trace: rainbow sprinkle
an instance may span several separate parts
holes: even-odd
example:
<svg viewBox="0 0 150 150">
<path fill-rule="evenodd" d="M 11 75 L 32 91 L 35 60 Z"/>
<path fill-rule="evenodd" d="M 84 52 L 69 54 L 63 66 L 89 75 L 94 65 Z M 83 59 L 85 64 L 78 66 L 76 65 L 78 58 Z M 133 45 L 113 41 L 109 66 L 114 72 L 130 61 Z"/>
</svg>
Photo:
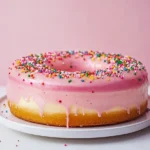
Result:
<svg viewBox="0 0 150 150">
<path fill-rule="evenodd" d="M 117 77 L 121 79 L 124 79 L 126 73 L 133 71 L 133 74 L 136 75 L 138 70 L 145 70 L 145 68 L 142 63 L 129 56 L 124 56 L 120 54 L 111 54 L 109 53 L 107 54 L 103 52 L 95 51 L 89 50 L 91 51 L 67 51 L 53 52 L 49 52 L 37 55 L 38 54 L 30 54 L 30 55 L 17 60 L 13 64 L 18 71 L 19 69 L 21 73 L 26 73 L 28 77 L 33 79 L 36 78 L 37 73 L 45 75 L 46 77 L 54 79 L 54 78 L 65 79 L 63 78 L 68 79 L 68 83 L 71 83 L 73 78 L 78 78 L 82 81 L 80 82 L 85 82 L 85 78 L 89 78 L 91 82 L 92 81 L 96 79 L 102 79 L 106 76 L 106 80 L 110 81 L 110 77 Z M 74 58 L 76 59 L 81 58 L 85 61 L 86 61 L 91 58 L 91 63 L 94 61 L 98 60 L 99 61 L 103 61 L 103 63 L 109 64 L 107 68 L 103 69 L 98 69 L 94 71 L 85 70 L 81 71 L 77 71 L 71 72 L 63 70 L 58 69 L 53 67 L 55 62 L 57 61 L 61 61 L 62 63 L 60 64 L 64 64 L 64 60 L 68 58 L 72 58 L 70 57 L 75 56 Z M 70 68 L 74 69 L 74 65 L 69 65 L 69 69 Z M 22 75 L 19 72 L 18 76 Z M 31 86 L 34 83 L 30 82 Z M 44 82 L 40 84 L 44 85 Z M 12 70 L 11 67 L 10 70 Z M 9 74 L 11 74 L 10 71 Z M 25 81 L 24 78 L 23 81 Z"/>
</svg>

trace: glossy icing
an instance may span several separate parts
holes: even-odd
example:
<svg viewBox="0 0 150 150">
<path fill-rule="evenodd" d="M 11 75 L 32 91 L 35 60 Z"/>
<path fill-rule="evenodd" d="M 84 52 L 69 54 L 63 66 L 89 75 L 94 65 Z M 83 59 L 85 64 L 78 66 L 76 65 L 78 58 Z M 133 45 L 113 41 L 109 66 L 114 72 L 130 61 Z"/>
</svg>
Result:
<svg viewBox="0 0 150 150">
<path fill-rule="evenodd" d="M 119 107 L 125 109 L 129 113 L 130 106 L 136 106 L 139 110 L 140 114 L 140 106 L 142 102 L 148 99 L 148 84 L 147 73 L 141 62 L 139 63 L 130 57 L 129 58 L 131 61 L 128 62 L 128 58 L 121 57 L 117 60 L 120 64 L 114 67 L 116 69 L 111 69 L 115 62 L 113 57 L 111 58 L 109 63 L 105 63 L 106 57 L 103 56 L 95 58 L 95 55 L 88 59 L 90 55 L 86 55 L 82 56 L 75 54 L 63 59 L 57 60 L 55 59 L 50 62 L 46 61 L 42 63 L 45 64 L 50 63 L 48 71 L 54 68 L 59 71 L 59 75 L 58 73 L 53 72 L 53 74 L 49 73 L 47 77 L 47 70 L 45 70 L 41 73 L 38 68 L 31 72 L 32 68 L 28 68 L 31 70 L 28 72 L 21 71 L 23 70 L 17 67 L 22 67 L 20 60 L 18 66 L 18 59 L 9 69 L 9 73 L 7 89 L 7 95 L 8 99 L 17 103 L 23 98 L 27 101 L 31 99 L 36 102 L 39 108 L 39 112 L 42 116 L 44 109 L 47 104 L 58 104 L 63 106 L 66 110 L 67 117 L 66 120 L 68 127 L 69 121 L 70 108 L 73 106 L 76 108 L 82 108 L 82 114 L 84 115 L 84 109 L 95 110 L 100 118 L 102 112 L 108 111 L 114 108 Z M 106 73 L 104 72 L 97 74 L 94 72 L 99 70 L 107 70 Z M 83 70 L 90 71 L 88 77 L 82 72 Z M 131 67 L 130 71 L 126 71 L 124 68 L 129 66 Z M 45 58 L 51 57 L 51 55 L 55 55 L 57 53 L 51 53 Z M 58 78 L 62 70 L 61 75 L 65 75 L 65 77 Z M 125 67 L 121 65 L 125 60 Z M 112 72 L 116 71 L 116 73 L 107 74 L 111 71 Z M 27 62 L 32 62 L 30 58 Z M 36 63 L 36 67 L 41 64 Z M 75 111 L 75 115 L 77 115 L 76 110 Z M 46 60 L 43 57 L 42 60 Z M 53 76 L 55 73 L 57 76 Z M 32 73 L 33 77 L 31 78 Z"/>
</svg>

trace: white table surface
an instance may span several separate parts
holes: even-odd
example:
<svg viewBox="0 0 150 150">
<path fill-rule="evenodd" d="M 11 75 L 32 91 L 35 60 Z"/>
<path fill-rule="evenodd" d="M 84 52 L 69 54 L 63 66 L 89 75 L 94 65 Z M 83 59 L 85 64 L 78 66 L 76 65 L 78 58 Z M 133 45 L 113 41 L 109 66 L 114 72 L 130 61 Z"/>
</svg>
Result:
<svg viewBox="0 0 150 150">
<path fill-rule="evenodd" d="M 146 150 L 150 150 L 150 127 L 149 127 L 145 129 L 131 134 L 113 137 L 106 138 L 92 139 L 73 140 L 69 139 L 60 139 L 43 137 L 30 135 L 11 130 L 7 128 L 0 124 L 0 150 L 17 150 L 15 149 L 22 150 L 121 150 Z"/>
<path fill-rule="evenodd" d="M 42 137 L 30 135 L 14 131 L 10 129 L 5 128 L 4 126 L 0 125 L 0 150 L 17 150 L 15 149 L 22 150 L 143 150 L 150 150 L 150 127 L 143 130 L 131 134 L 120 136 L 108 138 L 82 140 L 58 139 Z M 65 147 L 64 144 L 68 144 Z"/>
</svg>

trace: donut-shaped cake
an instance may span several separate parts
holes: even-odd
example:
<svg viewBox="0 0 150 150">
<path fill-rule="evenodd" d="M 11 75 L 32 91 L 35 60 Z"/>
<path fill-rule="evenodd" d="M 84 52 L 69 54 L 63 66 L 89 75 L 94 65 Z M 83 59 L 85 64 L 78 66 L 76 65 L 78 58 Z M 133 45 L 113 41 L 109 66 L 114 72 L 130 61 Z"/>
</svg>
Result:
<svg viewBox="0 0 150 150">
<path fill-rule="evenodd" d="M 32 54 L 16 60 L 9 68 L 7 90 L 8 103 L 12 114 L 13 114 L 17 117 L 27 121 L 43 124 L 57 126 L 76 127 L 93 126 L 115 124 L 131 120 L 140 116 L 146 112 L 148 100 L 148 79 L 147 72 L 143 64 L 130 56 L 124 56 L 120 54 L 107 54 L 103 52 L 95 51 L 71 51 L 49 52 L 41 54 Z"/>
</svg>

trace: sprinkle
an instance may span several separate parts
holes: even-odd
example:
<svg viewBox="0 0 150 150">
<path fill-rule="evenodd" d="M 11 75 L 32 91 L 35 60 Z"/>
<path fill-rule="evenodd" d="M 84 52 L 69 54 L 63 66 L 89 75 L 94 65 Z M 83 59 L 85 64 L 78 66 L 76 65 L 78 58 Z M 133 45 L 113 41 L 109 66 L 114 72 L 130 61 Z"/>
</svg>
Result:
<svg viewBox="0 0 150 150">
<path fill-rule="evenodd" d="M 71 51 L 69 52 L 73 55 L 75 52 L 74 51 Z"/>
<path fill-rule="evenodd" d="M 6 112 L 7 113 L 8 113 L 7 109 Z"/>
<path fill-rule="evenodd" d="M 62 103 L 62 100 L 57 101 L 60 103 Z"/>
<path fill-rule="evenodd" d="M 59 73 L 58 77 L 61 79 L 62 77 Z"/>
<path fill-rule="evenodd" d="M 30 82 L 31 85 L 34 85 L 32 84 L 34 83 Z"/>
<path fill-rule="evenodd" d="M 96 59 L 93 57 L 92 60 L 93 61 Z"/>
<path fill-rule="evenodd" d="M 118 65 L 122 64 L 123 62 L 120 60 L 118 60 L 116 61 Z"/>
<path fill-rule="evenodd" d="M 142 79 L 140 78 L 138 78 L 138 81 L 142 81 Z"/>
<path fill-rule="evenodd" d="M 86 81 L 82 79 L 81 82 L 85 82 Z"/>
<path fill-rule="evenodd" d="M 68 80 L 68 83 L 71 83 L 72 81 L 73 80 Z"/>
<path fill-rule="evenodd" d="M 121 79 L 124 79 L 123 75 L 122 77 L 121 75 Z"/>
<path fill-rule="evenodd" d="M 130 69 L 133 70 L 134 70 L 134 69 L 132 65 Z"/>
<path fill-rule="evenodd" d="M 20 60 L 17 60 L 16 63 L 18 65 L 22 64 L 21 63 Z"/>
<path fill-rule="evenodd" d="M 124 71 L 127 71 L 128 70 L 125 66 L 124 69 Z"/>
<path fill-rule="evenodd" d="M 72 51 L 51 52 L 49 52 L 37 55 L 38 54 L 32 54 L 28 56 L 22 58 L 15 61 L 13 68 L 17 69 L 18 72 L 19 70 L 18 76 L 20 76 L 20 73 L 27 73 L 28 77 L 33 79 L 36 78 L 35 73 L 40 73 L 44 76 L 53 79 L 56 77 L 62 79 L 68 79 L 68 83 L 72 82 L 72 78 L 77 78 L 81 80 L 81 82 L 86 78 L 91 80 L 92 81 L 96 79 L 104 79 L 104 77 L 109 77 L 110 79 L 114 77 L 119 77 L 117 78 L 123 79 L 124 78 L 126 73 L 130 73 L 132 70 L 136 71 L 140 71 L 142 70 L 146 71 L 145 66 L 140 62 L 129 56 L 123 56 L 120 54 L 111 54 L 109 53 L 107 54 L 103 52 L 102 53 L 93 51 L 92 50 L 86 51 L 78 51 L 70 50 Z M 89 68 L 89 70 L 75 71 L 74 72 L 62 71 L 61 70 L 54 67 L 56 61 L 61 60 L 63 65 L 65 63 L 65 59 L 70 58 L 73 56 L 76 58 L 80 58 L 85 61 L 87 60 L 84 58 L 89 58 L 91 61 L 104 59 L 103 61 L 110 65 L 109 66 L 109 67 L 105 69 L 99 69 L 92 71 L 88 71 L 92 68 Z M 69 67 L 71 68 L 74 66 L 70 65 Z M 54 62 L 53 64 L 51 63 Z"/>
<path fill-rule="evenodd" d="M 94 75 L 91 75 L 90 78 L 92 80 L 94 80 Z"/>
<path fill-rule="evenodd" d="M 86 73 L 86 77 L 88 77 L 88 73 Z"/>
<path fill-rule="evenodd" d="M 67 144 L 64 144 L 64 146 L 67 146 Z"/>
<path fill-rule="evenodd" d="M 25 79 L 22 80 L 25 81 Z"/>
<path fill-rule="evenodd" d="M 43 87 L 45 84 L 43 81 L 42 83 Z"/>
<path fill-rule="evenodd" d="M 98 54 L 95 55 L 98 57 L 100 57 L 102 55 L 98 53 Z"/>
<path fill-rule="evenodd" d="M 93 90 L 92 93 L 95 93 Z"/>
</svg>

